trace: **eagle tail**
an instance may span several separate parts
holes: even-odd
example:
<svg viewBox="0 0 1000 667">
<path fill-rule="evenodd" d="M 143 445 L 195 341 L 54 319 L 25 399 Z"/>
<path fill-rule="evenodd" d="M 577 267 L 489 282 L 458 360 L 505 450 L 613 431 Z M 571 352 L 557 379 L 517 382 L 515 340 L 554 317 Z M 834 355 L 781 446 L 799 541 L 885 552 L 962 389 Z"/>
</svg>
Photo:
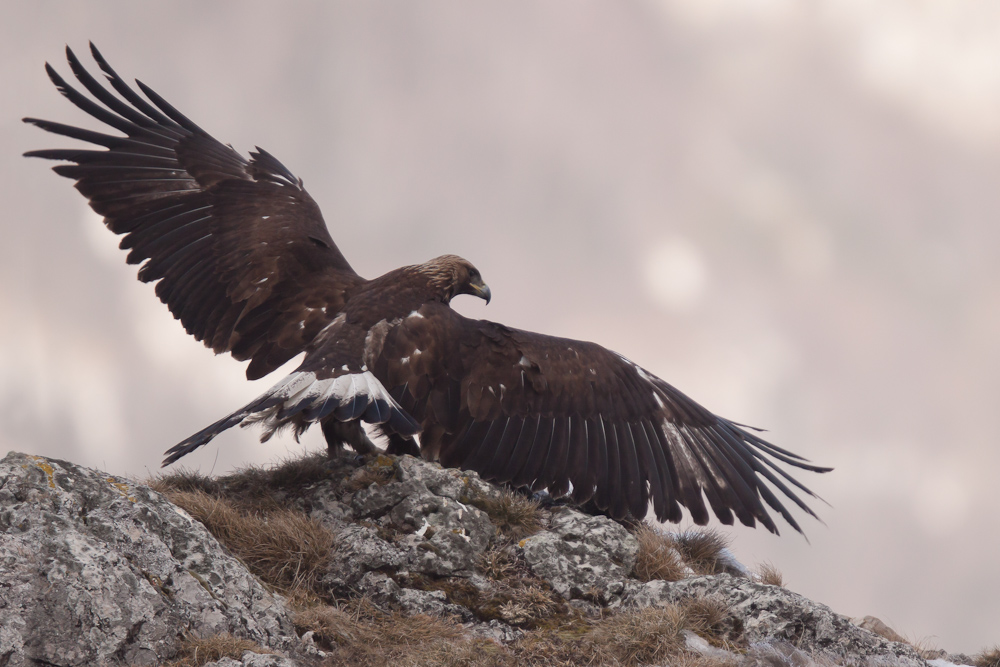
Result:
<svg viewBox="0 0 1000 667">
<path fill-rule="evenodd" d="M 419 432 L 420 426 L 399 404 L 369 370 L 318 380 L 315 372 L 297 370 L 252 402 L 191 436 L 168 450 L 162 465 L 167 466 L 210 441 L 220 433 L 238 424 L 247 425 L 262 422 L 265 430 L 262 440 L 266 440 L 278 430 L 287 427 L 293 427 L 297 436 L 310 425 L 331 416 L 339 421 L 346 422 L 358 420 L 380 425 L 386 430 L 408 438 Z"/>
</svg>

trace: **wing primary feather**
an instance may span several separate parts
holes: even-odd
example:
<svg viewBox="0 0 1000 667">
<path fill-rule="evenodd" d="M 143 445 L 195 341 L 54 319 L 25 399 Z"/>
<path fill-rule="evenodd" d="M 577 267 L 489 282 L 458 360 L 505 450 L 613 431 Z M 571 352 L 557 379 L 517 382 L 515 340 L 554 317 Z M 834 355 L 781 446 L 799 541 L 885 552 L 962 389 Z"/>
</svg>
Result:
<svg viewBox="0 0 1000 667">
<path fill-rule="evenodd" d="M 658 515 L 656 519 L 663 521 L 680 522 L 683 518 L 683 514 L 679 500 L 680 496 L 680 487 L 677 470 L 674 464 L 670 445 L 666 436 L 661 428 L 656 424 L 650 424 L 654 440 L 650 441 L 654 448 L 654 454 L 663 457 L 661 465 L 661 476 L 665 476 L 663 480 L 667 499 L 667 506 L 664 515 Z"/>
<path fill-rule="evenodd" d="M 539 473 L 539 484 L 544 484 L 552 497 L 560 497 L 568 493 L 569 481 L 567 461 L 569 452 L 570 421 L 568 417 L 562 416 L 555 418 L 549 451 Z"/>
<path fill-rule="evenodd" d="M 525 418 L 515 417 L 510 417 L 509 422 L 500 441 L 493 453 L 493 457 L 484 468 L 485 473 L 492 479 L 503 482 L 510 482 L 510 476 L 503 480 L 504 471 L 512 456 L 526 422 Z"/>
<path fill-rule="evenodd" d="M 727 427 L 740 433 L 744 440 L 745 440 L 779 460 L 799 468 L 815 472 L 828 472 L 833 469 L 829 467 L 819 466 L 809 463 L 807 459 L 776 446 L 752 433 L 741 429 L 731 422 L 720 418 L 718 421 Z"/>
<path fill-rule="evenodd" d="M 478 422 L 470 419 L 467 426 L 460 431 L 458 435 L 443 443 L 439 455 L 439 459 L 442 465 L 448 467 L 455 467 L 464 458 L 463 453 L 469 442 L 480 442 L 490 424 L 489 422 Z"/>
<path fill-rule="evenodd" d="M 549 417 L 541 417 L 535 437 L 524 465 L 513 478 L 512 484 L 516 486 L 530 486 L 534 492 L 544 487 L 536 487 L 536 483 L 547 455 L 551 442 L 554 424 L 554 420 Z"/>
<path fill-rule="evenodd" d="M 671 430 L 667 435 L 667 439 L 676 455 L 674 459 L 677 466 L 679 489 L 679 500 L 689 511 L 694 522 L 698 525 L 705 525 L 708 521 L 709 515 L 704 503 L 702 492 L 702 480 L 700 467 L 696 460 L 693 445 L 688 439 L 688 434 L 675 424 L 671 424 Z"/>
<path fill-rule="evenodd" d="M 708 438 L 706 432 L 700 428 L 684 427 L 693 448 L 697 450 L 695 454 L 696 460 L 701 469 L 702 491 L 719 521 L 726 525 L 733 525 L 733 509 L 740 507 L 740 500 L 726 477 L 724 468 L 720 467 L 717 460 L 718 446 Z"/>
<path fill-rule="evenodd" d="M 489 466 L 493 459 L 497 449 L 510 425 L 511 418 L 507 417 L 501 417 L 490 422 L 490 427 L 480 444 L 470 451 L 460 465 L 463 469 L 475 470 L 485 477 L 489 471 Z"/>
<path fill-rule="evenodd" d="M 134 108 L 129 106 L 107 91 L 83 66 L 72 50 L 67 46 L 66 51 L 67 59 L 73 73 L 89 92 L 112 111 L 120 115 L 139 126 L 149 126 L 155 124 L 152 120 Z"/>
<path fill-rule="evenodd" d="M 593 501 L 600 510 L 607 510 L 609 505 L 609 472 L 608 447 L 605 437 L 602 419 L 593 417 L 587 419 L 588 447 L 588 467 L 587 474 L 588 484 L 592 484 L 594 489 Z"/>
<path fill-rule="evenodd" d="M 54 134 L 80 140 L 110 149 L 116 147 L 126 139 L 64 124 L 30 117 L 25 117 L 22 122 L 28 123 Z M 41 151 L 27 151 L 23 156 L 30 157 L 44 157 Z"/>
<path fill-rule="evenodd" d="M 629 422 L 614 425 L 619 446 L 619 452 L 623 459 L 623 479 L 629 512 L 635 519 L 642 519 L 648 511 L 648 494 L 644 476 L 640 469 L 637 448 Z"/>
<path fill-rule="evenodd" d="M 145 95 L 171 119 L 183 128 L 195 134 L 207 136 L 209 134 L 181 113 L 153 90 L 149 87 L 137 79 L 135 83 Z"/>
<path fill-rule="evenodd" d="M 114 70 L 91 41 L 90 45 L 91 53 L 100 68 L 104 72 L 112 86 L 123 98 L 143 113 L 161 125 L 169 127 L 180 127 L 161 112 L 139 96 Z"/>
<path fill-rule="evenodd" d="M 663 482 L 659 464 L 655 455 L 653 445 L 647 436 L 643 421 L 628 425 L 632 439 L 635 444 L 641 470 L 641 479 L 645 480 L 644 488 L 648 488 L 653 504 L 655 515 L 665 514 L 668 501 L 666 495 L 667 491 Z"/>
<path fill-rule="evenodd" d="M 716 424 L 701 436 L 712 445 L 705 450 L 712 456 L 715 466 L 728 482 L 731 492 L 735 496 L 731 508 L 744 525 L 753 526 L 755 518 L 763 521 L 763 517 L 766 513 L 756 489 L 759 485 L 758 480 L 753 471 L 734 450 L 731 436 L 724 435 Z"/>
<path fill-rule="evenodd" d="M 66 82 L 50 64 L 46 63 L 45 68 L 50 79 L 60 92 L 73 104 L 96 119 L 123 132 L 128 135 L 134 126 L 130 121 L 108 110 L 89 99 Z"/>
<path fill-rule="evenodd" d="M 730 433 L 732 437 L 739 438 L 744 444 L 742 450 L 748 456 L 772 469 L 802 491 L 808 495 L 824 502 L 820 497 L 766 457 L 755 451 L 757 438 L 751 434 L 736 427 L 725 421 L 719 419 L 719 430 Z M 827 472 L 832 469 L 816 466 L 805 468 L 816 472 Z M 793 494 L 789 496 L 797 502 L 802 507 L 801 501 Z M 799 463 L 793 461 L 787 463 L 801 467 L 807 467 Z M 811 515 L 815 516 L 809 509 L 804 507 Z M 755 470 L 759 467 L 754 464 Z"/>
<path fill-rule="evenodd" d="M 503 472 L 498 477 L 498 481 L 512 483 L 515 477 L 525 465 L 537 432 L 541 424 L 542 416 L 537 414 L 534 419 L 526 418 L 524 426 L 521 431 L 512 453 L 503 468 Z"/>
<path fill-rule="evenodd" d="M 766 480 L 773 476 L 759 462 L 757 458 L 744 442 L 738 440 L 724 429 L 720 429 L 719 432 L 734 455 L 731 460 L 737 465 L 741 476 L 754 492 L 755 498 L 751 506 L 754 516 L 771 532 L 778 534 L 777 529 L 769 515 L 760 504 L 760 500 L 756 498 L 757 494 L 773 509 L 782 514 L 787 520 L 790 516 L 782 504 L 768 487 L 762 481 L 756 474 L 760 473 Z M 788 521 L 797 531 L 802 532 L 795 521 Z M 806 512 L 812 513 L 807 507 Z"/>
<path fill-rule="evenodd" d="M 607 444 L 608 476 L 608 509 L 610 517 L 621 520 L 628 515 L 628 509 L 621 471 L 622 458 L 620 453 L 617 435 L 612 421 L 607 418 L 601 417 L 604 438 Z"/>
<path fill-rule="evenodd" d="M 573 485 L 572 498 L 575 503 L 582 504 L 590 500 L 594 493 L 594 488 L 588 472 L 589 464 L 588 424 L 587 420 L 574 414 L 569 420 L 568 457 L 566 468 L 566 475 Z"/>
</svg>

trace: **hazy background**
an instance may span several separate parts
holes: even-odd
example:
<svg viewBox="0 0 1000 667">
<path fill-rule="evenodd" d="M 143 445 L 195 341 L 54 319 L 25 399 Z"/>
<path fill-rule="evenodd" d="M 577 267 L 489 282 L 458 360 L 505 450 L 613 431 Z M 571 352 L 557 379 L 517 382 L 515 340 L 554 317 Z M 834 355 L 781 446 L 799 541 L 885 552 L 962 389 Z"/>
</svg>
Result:
<svg viewBox="0 0 1000 667">
<path fill-rule="evenodd" d="M 360 274 L 370 277 L 447 252 L 464 255 L 479 267 L 495 294 L 489 308 L 473 298 L 455 302 L 464 313 L 534 330 L 597 341 L 628 356 L 725 417 L 769 428 L 771 440 L 837 470 L 828 476 L 799 475 L 833 506 L 814 503 L 827 525 L 803 519 L 811 545 L 788 528 L 781 538 L 741 527 L 731 530 L 736 555 L 749 564 L 769 559 L 783 572 L 789 587 L 851 616 L 875 614 L 913 640 L 969 653 L 1000 641 L 998 401 L 1000 397 L 1000 12 L 995 2 L 850 1 L 714 0 L 503 2 L 128 3 L 3 3 L 0 7 L 0 232 L 0 450 L 24 450 L 139 477 L 156 470 L 163 450 L 260 393 L 273 378 L 249 385 L 238 362 L 215 356 L 182 332 L 72 187 L 22 151 L 71 144 L 19 123 L 25 114 L 85 125 L 88 119 L 58 95 L 41 69 L 46 59 L 68 74 L 61 48 L 68 43 L 90 63 L 86 40 L 93 39 L 123 76 L 141 78 L 210 132 L 244 152 L 259 143 L 285 162 L 319 200 L 335 240 Z M 319 432 L 260 445 L 251 431 L 229 432 L 183 462 L 214 474 L 323 446 Z"/>
</svg>

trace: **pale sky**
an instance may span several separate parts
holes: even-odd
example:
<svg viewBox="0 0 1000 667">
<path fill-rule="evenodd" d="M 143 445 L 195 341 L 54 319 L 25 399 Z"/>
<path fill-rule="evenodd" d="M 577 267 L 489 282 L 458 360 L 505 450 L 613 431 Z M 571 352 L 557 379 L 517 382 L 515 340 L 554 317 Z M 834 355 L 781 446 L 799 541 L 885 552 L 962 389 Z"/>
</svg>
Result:
<svg viewBox="0 0 1000 667">
<path fill-rule="evenodd" d="M 0 6 L 0 193 L 7 212 L 0 223 L 0 448 L 46 455 L 137 477 L 156 470 L 164 450 L 260 393 L 279 376 L 248 384 L 243 364 L 211 354 L 175 323 L 68 182 L 21 152 L 69 144 L 19 122 L 25 115 L 94 126 L 54 90 L 42 71 L 46 59 L 67 75 L 63 47 L 68 43 L 90 64 L 86 41 L 93 39 L 122 76 L 140 78 L 216 137 L 244 152 L 259 144 L 285 162 L 320 203 L 334 239 L 359 273 L 368 276 L 450 252 L 475 262 L 493 291 L 493 301 L 457 300 L 459 311 L 522 328 L 598 342 L 627 356 L 724 417 L 767 428 L 771 441 L 837 470 L 827 475 L 796 475 L 831 504 L 813 503 L 826 525 L 801 517 L 809 544 L 789 528 L 779 537 L 745 528 L 726 529 L 742 562 L 771 561 L 794 590 L 850 616 L 876 615 L 913 641 L 970 654 L 1000 641 L 1000 579 L 995 566 L 1000 539 L 1000 501 L 994 487 L 1000 456 L 995 418 L 1000 394 L 1000 43 L 1000 9 L 995 3 L 886 1 L 683 0 L 564 2 L 346 2 L 7 3 Z M 183 462 L 216 473 L 324 447 L 319 432 L 259 444 L 253 431 L 227 433 Z"/>
</svg>

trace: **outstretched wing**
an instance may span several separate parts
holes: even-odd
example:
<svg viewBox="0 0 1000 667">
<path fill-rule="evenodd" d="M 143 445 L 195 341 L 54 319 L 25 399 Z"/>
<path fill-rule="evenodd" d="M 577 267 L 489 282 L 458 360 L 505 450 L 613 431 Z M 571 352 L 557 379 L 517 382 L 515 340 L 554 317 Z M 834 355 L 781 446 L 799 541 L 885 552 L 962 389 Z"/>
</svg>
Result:
<svg viewBox="0 0 1000 667">
<path fill-rule="evenodd" d="M 386 338 L 374 371 L 403 407 L 422 423 L 421 448 L 427 458 L 438 458 L 443 465 L 475 470 L 487 479 L 548 490 L 557 496 L 569 493 L 577 504 L 591 501 L 616 518 L 645 516 L 650 499 L 658 520 L 680 521 L 682 504 L 697 524 L 704 525 L 709 518 L 704 498 L 722 523 L 733 524 L 734 516 L 750 527 L 757 521 L 774 533 L 778 532 L 764 504 L 781 514 L 792 527 L 802 532 L 771 486 L 812 516 L 816 516 L 790 487 L 815 495 L 773 463 L 772 459 L 815 472 L 828 471 L 769 443 L 733 422 L 717 417 L 662 380 L 600 345 L 514 330 L 491 322 L 468 320 L 442 304 L 428 304 L 400 322 Z"/>
<path fill-rule="evenodd" d="M 333 242 L 317 206 L 296 177 L 271 155 L 258 148 L 248 160 L 201 129 L 141 82 L 136 82 L 149 101 L 141 97 L 120 78 L 91 43 L 91 52 L 117 95 L 89 74 L 69 48 L 66 55 L 73 73 L 95 101 L 70 86 L 47 64 L 46 69 L 55 86 L 77 107 L 125 135 L 115 136 L 28 117 L 24 120 L 47 131 L 100 146 L 107 150 L 61 149 L 31 151 L 25 155 L 70 162 L 53 168 L 57 173 L 76 180 L 76 186 L 112 231 L 123 236 L 121 247 L 130 250 L 127 262 L 142 265 L 137 276 L 144 282 L 156 282 L 156 293 L 189 333 L 219 353 L 227 351 L 240 360 L 252 359 L 246 374 L 251 380 L 264 376 L 300 352 L 337 314 L 345 302 L 345 292 L 362 282 Z"/>
</svg>

